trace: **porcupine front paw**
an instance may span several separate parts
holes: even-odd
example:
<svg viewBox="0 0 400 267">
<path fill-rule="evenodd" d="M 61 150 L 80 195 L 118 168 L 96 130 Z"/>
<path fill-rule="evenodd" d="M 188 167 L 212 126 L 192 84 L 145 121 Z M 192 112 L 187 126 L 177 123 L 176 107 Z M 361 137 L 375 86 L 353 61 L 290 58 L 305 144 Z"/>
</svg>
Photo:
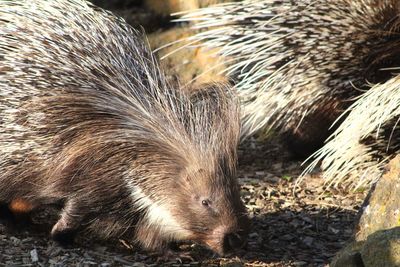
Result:
<svg viewBox="0 0 400 267">
<path fill-rule="evenodd" d="M 51 231 L 51 238 L 62 246 L 67 246 L 71 245 L 74 241 L 77 232 L 82 221 L 83 215 L 77 213 L 74 211 L 80 210 L 75 206 L 73 201 L 68 201 L 65 205 L 63 210 L 60 216 L 60 218 L 53 227 Z"/>
<path fill-rule="evenodd" d="M 57 226 L 58 222 L 53 228 L 51 232 L 51 236 L 54 241 L 55 241 L 60 245 L 64 247 L 71 246 L 69 245 L 73 244 L 76 234 L 76 230 L 74 229 L 65 228 L 63 229 L 59 227 L 61 226 Z"/>
</svg>

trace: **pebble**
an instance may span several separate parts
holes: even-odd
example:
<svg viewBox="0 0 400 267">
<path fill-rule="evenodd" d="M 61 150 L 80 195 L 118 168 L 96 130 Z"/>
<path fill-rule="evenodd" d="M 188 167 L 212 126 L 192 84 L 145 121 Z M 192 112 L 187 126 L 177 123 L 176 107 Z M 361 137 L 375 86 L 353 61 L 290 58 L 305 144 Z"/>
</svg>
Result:
<svg viewBox="0 0 400 267">
<path fill-rule="evenodd" d="M 31 261 L 34 262 L 34 263 L 39 261 L 38 254 L 37 250 L 35 249 L 34 249 L 30 251 Z"/>
<path fill-rule="evenodd" d="M 133 263 L 133 262 L 126 260 L 121 257 L 117 256 L 116 257 L 115 255 L 114 260 L 123 264 L 132 265 Z"/>
<path fill-rule="evenodd" d="M 303 266 L 307 265 L 307 262 L 303 261 L 297 261 L 293 262 L 293 265 L 298 266 Z"/>
<path fill-rule="evenodd" d="M 310 247 L 311 247 L 313 242 L 314 242 L 314 238 L 308 236 L 303 239 L 304 244 L 305 244 Z"/>
<path fill-rule="evenodd" d="M 10 240 L 14 245 L 19 245 L 21 241 L 21 240 L 13 236 L 12 237 L 11 235 Z"/>
<path fill-rule="evenodd" d="M 252 239 L 258 238 L 259 235 L 257 234 L 259 233 L 253 232 L 249 234 L 249 238 Z"/>
<path fill-rule="evenodd" d="M 337 234 L 341 231 L 339 230 L 334 228 L 330 226 L 328 227 L 328 231 L 333 232 L 331 233 Z"/>
</svg>

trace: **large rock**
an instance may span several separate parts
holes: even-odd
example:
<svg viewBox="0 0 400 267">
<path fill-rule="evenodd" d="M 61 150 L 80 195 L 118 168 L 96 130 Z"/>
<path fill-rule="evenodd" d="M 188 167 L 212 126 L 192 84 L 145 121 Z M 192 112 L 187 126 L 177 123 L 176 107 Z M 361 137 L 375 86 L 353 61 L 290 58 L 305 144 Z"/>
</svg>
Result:
<svg viewBox="0 0 400 267">
<path fill-rule="evenodd" d="M 333 267 L 396 267 L 400 266 L 400 227 L 395 227 L 390 229 L 378 231 L 368 236 L 365 241 L 355 241 L 350 244 L 335 257 L 330 266 Z"/>
<path fill-rule="evenodd" d="M 365 267 L 373 267 L 378 266 L 383 267 L 400 266 L 400 227 L 396 227 L 394 228 L 375 232 L 369 236 L 364 244 L 361 249 L 361 256 L 363 263 Z"/>
<path fill-rule="evenodd" d="M 364 240 L 371 234 L 379 230 L 393 228 L 391 227 L 400 226 L 400 156 L 397 156 L 388 164 L 386 173 L 380 179 L 375 186 L 375 188 L 370 194 L 369 198 L 364 206 L 361 217 L 356 229 L 356 241 Z"/>
<path fill-rule="evenodd" d="M 350 266 L 348 267 L 400 266 L 400 155 L 389 162 L 385 173 L 376 184 L 365 201 L 359 221 L 357 225 L 354 237 L 353 242 L 344 249 L 336 256 L 331 265 L 335 267 Z"/>
<path fill-rule="evenodd" d="M 361 256 L 360 250 L 364 244 L 364 242 L 353 242 L 346 247 L 335 257 L 330 265 L 332 267 L 365 267 Z"/>
</svg>

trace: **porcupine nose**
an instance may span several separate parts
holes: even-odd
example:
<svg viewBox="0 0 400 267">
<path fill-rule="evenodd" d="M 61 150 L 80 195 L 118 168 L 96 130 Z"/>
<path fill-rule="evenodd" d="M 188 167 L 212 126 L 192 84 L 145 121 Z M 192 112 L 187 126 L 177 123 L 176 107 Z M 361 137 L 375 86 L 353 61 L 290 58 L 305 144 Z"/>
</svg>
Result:
<svg viewBox="0 0 400 267">
<path fill-rule="evenodd" d="M 232 233 L 228 233 L 224 236 L 223 243 L 223 248 L 225 253 L 228 253 L 240 248 L 244 246 L 246 242 L 246 240 L 245 236 L 238 232 L 230 232 Z"/>
</svg>

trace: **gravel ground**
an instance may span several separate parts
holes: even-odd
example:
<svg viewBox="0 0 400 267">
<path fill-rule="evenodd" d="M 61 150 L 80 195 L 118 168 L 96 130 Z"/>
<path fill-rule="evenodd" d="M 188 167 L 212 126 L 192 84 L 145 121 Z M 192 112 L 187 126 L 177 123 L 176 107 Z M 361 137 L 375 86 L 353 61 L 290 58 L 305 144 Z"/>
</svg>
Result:
<svg viewBox="0 0 400 267">
<path fill-rule="evenodd" d="M 279 142 L 273 141 L 262 142 L 251 140 L 241 146 L 240 153 L 239 179 L 242 186 L 242 196 L 253 219 L 253 227 L 247 248 L 228 258 L 219 258 L 200 246 L 188 244 L 181 245 L 181 250 L 191 256 L 193 260 L 185 258 L 156 262 L 160 255 L 144 253 L 123 240 L 114 240 L 106 242 L 98 241 L 89 236 L 81 235 L 73 247 L 63 249 L 48 238 L 48 233 L 57 216 L 55 207 L 45 208 L 34 215 L 31 224 L 15 226 L 0 220 L 0 266 L 161 266 L 281 266 L 325 266 L 334 255 L 351 236 L 354 222 L 365 193 L 348 194 L 344 191 L 336 190 L 324 190 L 320 177 L 316 174 L 309 177 L 294 191 L 295 179 L 301 171 L 300 162 L 291 160 L 289 154 L 285 152 Z"/>
</svg>

